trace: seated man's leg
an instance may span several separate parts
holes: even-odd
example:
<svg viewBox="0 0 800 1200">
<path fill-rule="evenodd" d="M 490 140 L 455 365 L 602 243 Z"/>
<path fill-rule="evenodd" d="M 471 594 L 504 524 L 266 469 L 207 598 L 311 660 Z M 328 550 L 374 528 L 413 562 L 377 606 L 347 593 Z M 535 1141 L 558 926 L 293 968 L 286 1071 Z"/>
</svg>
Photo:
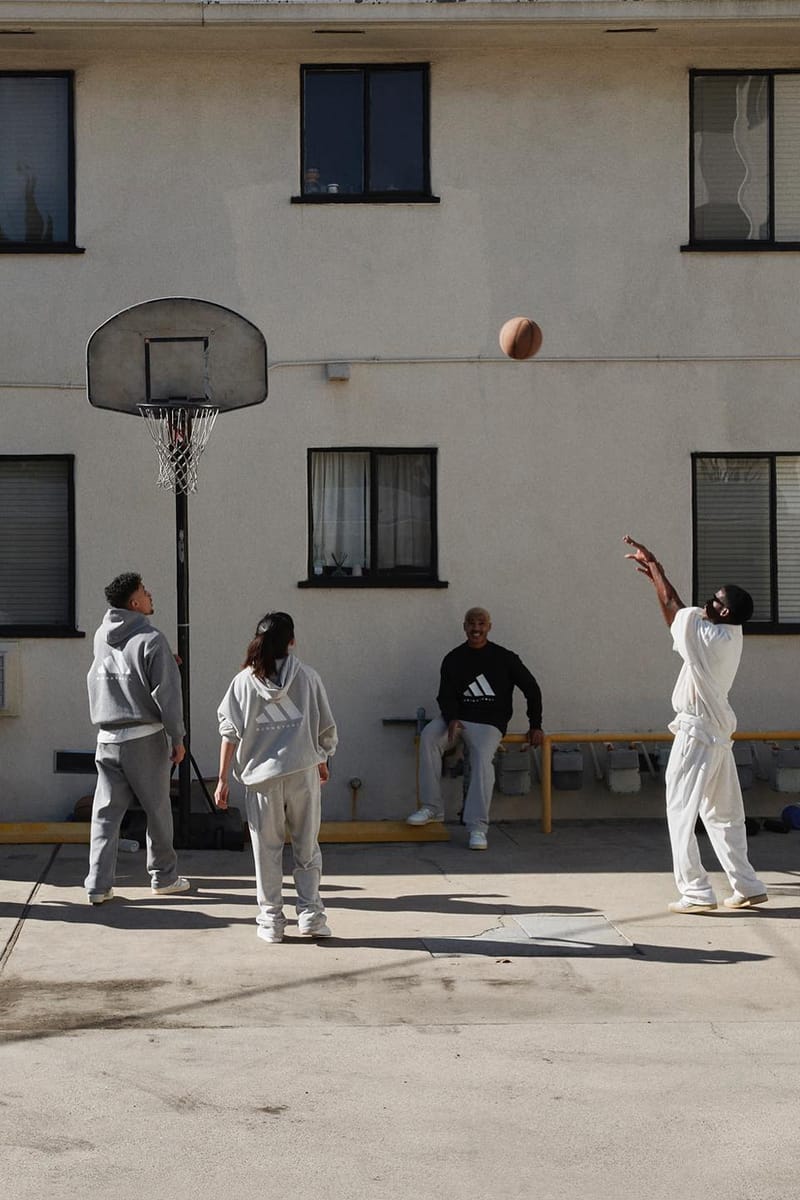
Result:
<svg viewBox="0 0 800 1200">
<path fill-rule="evenodd" d="M 421 732 L 419 746 L 419 784 L 420 808 L 409 816 L 408 821 L 412 824 L 424 824 L 431 820 L 444 820 L 444 811 L 441 787 L 442 757 L 449 744 L 447 723 L 439 717 L 430 721 Z"/>
<path fill-rule="evenodd" d="M 122 743 L 122 765 L 126 776 L 147 816 L 147 868 L 150 874 L 153 887 L 162 888 L 171 884 L 178 878 L 177 857 L 173 844 L 173 820 L 170 796 L 170 744 L 166 732 L 162 731 L 145 737 Z"/>
<path fill-rule="evenodd" d="M 489 823 L 489 814 L 495 778 L 493 760 L 502 737 L 501 731 L 494 726 L 463 721 L 463 737 L 469 749 L 470 759 L 470 782 L 465 802 L 463 820 L 470 832 L 481 832 L 485 834 Z"/>
</svg>

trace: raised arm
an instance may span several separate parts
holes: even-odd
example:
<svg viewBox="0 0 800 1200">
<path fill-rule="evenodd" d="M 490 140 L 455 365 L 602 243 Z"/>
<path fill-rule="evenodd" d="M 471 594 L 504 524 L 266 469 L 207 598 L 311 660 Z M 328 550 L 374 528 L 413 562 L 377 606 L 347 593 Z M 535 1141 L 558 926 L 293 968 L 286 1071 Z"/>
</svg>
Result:
<svg viewBox="0 0 800 1200">
<path fill-rule="evenodd" d="M 671 626 L 677 613 L 684 605 L 674 587 L 665 575 L 663 568 L 652 552 L 626 534 L 622 540 L 635 551 L 625 556 L 636 563 L 638 571 L 646 576 L 654 586 L 661 610 L 667 625 Z"/>
</svg>

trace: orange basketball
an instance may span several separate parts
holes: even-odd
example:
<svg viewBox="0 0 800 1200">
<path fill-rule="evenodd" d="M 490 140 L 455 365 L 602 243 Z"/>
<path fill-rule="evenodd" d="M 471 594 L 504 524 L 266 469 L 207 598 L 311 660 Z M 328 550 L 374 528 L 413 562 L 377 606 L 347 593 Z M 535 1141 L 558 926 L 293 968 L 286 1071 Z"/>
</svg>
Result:
<svg viewBox="0 0 800 1200">
<path fill-rule="evenodd" d="M 505 322 L 500 330 L 499 343 L 504 354 L 513 359 L 520 360 L 528 359 L 537 353 L 541 347 L 543 338 L 542 332 L 538 324 L 529 318 L 520 316 L 516 316 Z"/>
</svg>

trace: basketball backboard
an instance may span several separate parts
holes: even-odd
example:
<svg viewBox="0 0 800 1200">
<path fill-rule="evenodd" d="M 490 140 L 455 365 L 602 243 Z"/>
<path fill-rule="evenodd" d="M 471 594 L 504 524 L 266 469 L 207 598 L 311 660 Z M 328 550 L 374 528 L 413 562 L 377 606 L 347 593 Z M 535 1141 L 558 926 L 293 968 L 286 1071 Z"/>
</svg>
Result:
<svg viewBox="0 0 800 1200">
<path fill-rule="evenodd" d="M 140 405 L 168 404 L 183 398 L 210 405 L 222 412 L 258 404 L 267 398 L 267 345 L 261 330 L 235 311 L 208 301 L 183 297 L 167 297 L 144 302 L 118 312 L 94 331 L 87 344 L 87 393 L 92 406 L 140 416 Z"/>
</svg>

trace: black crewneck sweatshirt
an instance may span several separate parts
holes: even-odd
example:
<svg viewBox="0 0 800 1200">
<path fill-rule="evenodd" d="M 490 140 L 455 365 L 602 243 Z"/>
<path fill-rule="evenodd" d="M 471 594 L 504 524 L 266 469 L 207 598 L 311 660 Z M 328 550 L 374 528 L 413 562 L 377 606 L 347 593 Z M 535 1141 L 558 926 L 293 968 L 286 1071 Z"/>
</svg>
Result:
<svg viewBox="0 0 800 1200">
<path fill-rule="evenodd" d="M 489 642 L 481 649 L 472 648 L 466 642 L 447 654 L 442 662 L 439 692 L 437 698 L 443 719 L 448 722 L 459 720 L 492 725 L 505 733 L 513 711 L 513 692 L 516 685 L 526 697 L 528 721 L 531 728 L 541 728 L 542 716 L 541 690 L 535 678 L 515 653 L 499 645 Z"/>
</svg>

